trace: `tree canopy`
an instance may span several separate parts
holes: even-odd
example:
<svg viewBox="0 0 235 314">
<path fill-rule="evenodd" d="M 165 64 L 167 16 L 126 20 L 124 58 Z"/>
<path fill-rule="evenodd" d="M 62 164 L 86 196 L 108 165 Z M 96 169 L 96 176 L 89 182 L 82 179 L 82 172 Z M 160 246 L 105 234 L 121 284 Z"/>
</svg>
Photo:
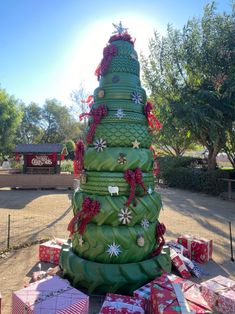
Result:
<svg viewBox="0 0 235 314">
<path fill-rule="evenodd" d="M 178 30 L 169 25 L 167 31 L 167 36 L 161 37 L 156 31 L 149 44 L 149 56 L 142 58 L 144 81 L 151 94 L 151 99 L 155 101 L 159 107 L 159 111 L 163 108 L 168 110 L 177 121 L 178 125 L 194 136 L 201 144 L 207 148 L 209 153 L 208 160 L 208 169 L 214 169 L 216 164 L 216 157 L 218 153 L 226 144 L 226 133 L 235 119 L 235 6 L 233 2 L 232 7 L 231 14 L 227 13 L 217 14 L 214 2 L 205 6 L 203 17 L 199 19 L 194 18 L 189 20 L 182 30 Z M 166 121 L 160 121 L 164 124 Z"/>
<path fill-rule="evenodd" d="M 14 147 L 15 142 L 14 141 L 16 136 L 17 128 L 21 121 L 22 116 L 20 108 L 20 103 L 15 97 L 8 94 L 4 89 L 0 89 L 0 155 L 4 155 L 10 153 Z"/>
</svg>

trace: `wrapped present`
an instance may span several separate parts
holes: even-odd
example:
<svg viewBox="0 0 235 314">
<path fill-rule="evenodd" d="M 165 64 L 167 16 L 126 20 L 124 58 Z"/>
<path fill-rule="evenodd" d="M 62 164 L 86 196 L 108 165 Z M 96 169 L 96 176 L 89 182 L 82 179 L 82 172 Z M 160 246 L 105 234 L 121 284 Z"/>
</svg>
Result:
<svg viewBox="0 0 235 314">
<path fill-rule="evenodd" d="M 178 253 L 182 254 L 182 255 L 186 257 L 190 256 L 188 254 L 188 249 L 186 248 L 182 245 L 176 241 L 175 240 L 169 240 L 171 241 L 167 241 L 166 244 L 166 245 L 172 248 Z"/>
<path fill-rule="evenodd" d="M 161 313 L 161 314 L 188 313 L 212 313 L 211 309 L 205 300 L 200 292 L 200 287 L 191 282 L 178 277 L 178 279 L 169 275 L 164 275 L 163 280 L 154 280 L 151 287 L 151 300 L 154 314 Z"/>
<path fill-rule="evenodd" d="M 192 274 L 198 278 L 201 278 L 202 277 L 202 273 L 201 271 L 194 261 L 191 260 L 183 255 L 179 253 L 178 254 L 184 262 L 191 274 Z"/>
<path fill-rule="evenodd" d="M 115 313 L 122 314 L 143 314 L 145 313 L 144 309 L 145 305 L 145 300 L 142 298 L 140 298 L 125 296 L 117 294 L 108 293 L 105 298 L 104 302 L 100 311 L 100 314 L 117 314 Z"/>
<path fill-rule="evenodd" d="M 152 306 L 150 300 L 150 295 L 152 282 L 150 282 L 145 285 L 141 287 L 133 292 L 134 296 L 134 297 L 139 298 L 144 298 L 145 300 L 145 313 L 148 314 L 152 314 Z"/>
<path fill-rule="evenodd" d="M 70 313 L 77 314 L 88 314 L 89 308 L 89 297 L 83 293 L 76 289 L 71 286 L 67 280 L 64 280 L 57 276 L 48 277 L 39 281 L 35 282 L 20 290 L 13 292 L 12 297 L 12 314 L 56 314 L 54 313 L 62 314 L 66 314 Z"/>
<path fill-rule="evenodd" d="M 232 280 L 228 278 L 222 276 L 218 276 L 201 283 L 201 288 L 202 294 L 207 301 L 210 306 L 217 311 L 227 314 L 235 313 L 235 281 Z"/>
<path fill-rule="evenodd" d="M 178 243 L 182 244 L 184 247 L 188 249 L 189 258 L 196 261 L 200 263 L 204 263 L 209 261 L 212 257 L 212 251 L 213 249 L 212 240 L 196 237 L 192 235 L 186 235 L 188 234 L 178 237 Z"/>
<path fill-rule="evenodd" d="M 60 263 L 59 262 L 59 257 L 62 244 L 66 242 L 66 240 L 61 239 L 58 239 L 54 240 L 50 240 L 39 245 L 39 260 L 44 262 L 48 262 L 56 264 Z M 57 240 L 59 241 L 56 241 Z"/>
<path fill-rule="evenodd" d="M 182 277 L 186 279 L 190 277 L 191 277 L 191 275 L 186 266 L 181 256 L 181 254 L 178 254 L 174 249 L 170 248 L 170 256 L 172 263 L 178 271 Z"/>
</svg>

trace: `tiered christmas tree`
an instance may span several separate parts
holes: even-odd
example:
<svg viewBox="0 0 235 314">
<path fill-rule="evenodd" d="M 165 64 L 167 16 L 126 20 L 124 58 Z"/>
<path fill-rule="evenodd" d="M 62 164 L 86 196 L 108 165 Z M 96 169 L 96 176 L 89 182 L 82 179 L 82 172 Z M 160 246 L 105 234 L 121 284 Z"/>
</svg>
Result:
<svg viewBox="0 0 235 314">
<path fill-rule="evenodd" d="M 109 292 L 130 293 L 135 289 L 161 274 L 162 270 L 170 271 L 169 251 L 162 249 L 163 225 L 159 224 L 158 217 L 162 206 L 159 194 L 154 191 L 154 183 L 153 168 L 154 158 L 153 153 L 150 149 L 151 141 L 150 123 L 151 127 L 156 121 L 151 113 L 151 104 L 147 102 L 145 90 L 141 86 L 139 76 L 140 67 L 132 38 L 120 24 L 115 26 L 117 31 L 109 40 L 108 44 L 104 49 L 102 61 L 96 72 L 99 80 L 99 86 L 94 92 L 94 102 L 91 107 L 88 130 L 86 136 L 87 147 L 85 150 L 82 142 L 78 143 L 77 152 L 77 166 L 80 176 L 80 190 L 75 191 L 73 199 L 74 217 L 68 227 L 71 233 L 71 244 L 63 247 L 60 258 L 60 264 L 66 277 L 70 279 L 74 286 L 85 288 L 91 293 L 104 293 Z"/>
</svg>

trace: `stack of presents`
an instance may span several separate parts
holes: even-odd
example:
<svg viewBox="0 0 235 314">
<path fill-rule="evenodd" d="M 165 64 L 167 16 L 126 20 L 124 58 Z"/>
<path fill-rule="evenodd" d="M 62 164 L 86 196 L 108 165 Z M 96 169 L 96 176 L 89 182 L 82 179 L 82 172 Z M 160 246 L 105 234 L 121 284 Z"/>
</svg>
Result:
<svg viewBox="0 0 235 314">
<path fill-rule="evenodd" d="M 168 241 L 167 244 L 170 248 L 170 252 L 172 263 L 178 275 L 165 273 L 148 283 L 134 292 L 132 296 L 108 293 L 101 308 L 99 313 L 106 314 L 113 314 L 118 313 L 127 314 L 131 313 L 135 314 L 150 313 L 172 314 L 177 313 L 223 313 L 230 314 L 235 313 L 235 282 L 222 276 L 218 276 L 198 284 L 188 279 L 192 276 L 202 277 L 202 267 L 199 265 L 209 261 L 212 257 L 212 241 L 195 237 L 190 235 L 183 235 L 175 241 Z M 78 290 L 72 287 L 68 281 L 54 274 L 53 271 L 43 272 L 35 272 L 33 278 L 35 281 L 19 291 L 13 292 L 12 301 L 12 313 L 17 314 L 34 314 L 38 313 L 43 314 L 54 314 L 52 313 L 64 314 L 89 313 L 89 296 Z M 39 250 L 39 257 L 41 261 L 58 264 L 59 254 L 63 240 L 60 239 L 55 241 L 49 241 L 40 245 Z"/>
</svg>

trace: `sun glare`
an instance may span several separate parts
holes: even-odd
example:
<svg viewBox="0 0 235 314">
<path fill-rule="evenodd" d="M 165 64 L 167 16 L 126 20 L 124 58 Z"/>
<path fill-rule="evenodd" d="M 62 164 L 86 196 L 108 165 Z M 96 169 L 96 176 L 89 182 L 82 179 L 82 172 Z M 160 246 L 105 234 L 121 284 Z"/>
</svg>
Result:
<svg viewBox="0 0 235 314">
<path fill-rule="evenodd" d="M 69 63 L 61 81 L 61 83 L 58 89 L 59 90 L 60 98 L 68 102 L 72 90 L 76 90 L 82 81 L 86 91 L 93 93 L 94 88 L 98 87 L 97 79 L 94 74 L 95 70 L 102 58 L 102 51 L 108 41 L 114 30 L 112 23 L 119 23 L 120 20 L 124 26 L 128 28 L 128 31 L 132 37 L 136 39 L 135 48 L 138 54 L 142 51 L 143 53 L 147 52 L 149 40 L 153 34 L 155 28 L 157 28 L 159 32 L 164 32 L 154 22 L 139 16 L 128 16 L 120 17 L 116 16 L 108 19 L 97 20 L 86 28 L 79 32 L 75 40 L 75 44 L 71 54 Z"/>
</svg>

